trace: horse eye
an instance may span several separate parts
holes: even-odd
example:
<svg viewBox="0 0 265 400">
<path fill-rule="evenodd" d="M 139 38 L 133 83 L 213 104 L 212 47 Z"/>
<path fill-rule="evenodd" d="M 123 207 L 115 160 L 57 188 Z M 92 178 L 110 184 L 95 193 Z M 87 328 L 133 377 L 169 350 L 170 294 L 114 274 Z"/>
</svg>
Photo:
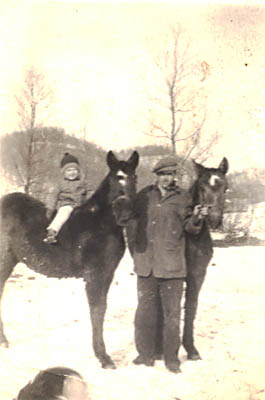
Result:
<svg viewBox="0 0 265 400">
<path fill-rule="evenodd" d="M 224 191 L 225 189 L 226 191 L 227 187 L 224 181 L 222 180 L 221 180 L 218 182 L 220 187 L 222 187 L 220 186 L 224 187 Z"/>
</svg>

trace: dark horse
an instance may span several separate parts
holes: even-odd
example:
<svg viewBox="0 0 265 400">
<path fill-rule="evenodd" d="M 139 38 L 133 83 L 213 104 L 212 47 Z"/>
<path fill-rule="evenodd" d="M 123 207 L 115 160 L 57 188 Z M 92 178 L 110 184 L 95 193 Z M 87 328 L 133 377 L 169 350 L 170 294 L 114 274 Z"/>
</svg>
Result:
<svg viewBox="0 0 265 400">
<path fill-rule="evenodd" d="M 198 204 L 209 206 L 208 211 L 208 215 L 205 219 L 200 234 L 196 235 L 187 234 L 186 250 L 187 270 L 185 301 L 185 310 L 183 340 L 183 345 L 187 353 L 188 359 L 196 360 L 201 358 L 199 353 L 194 344 L 194 322 L 197 310 L 199 293 L 205 278 L 207 267 L 213 255 L 213 245 L 210 233 L 210 229 L 216 229 L 221 226 L 223 217 L 225 198 L 225 193 L 228 187 L 226 176 L 228 169 L 228 161 L 224 157 L 218 168 L 207 168 L 199 164 L 194 162 L 198 176 L 194 183 L 190 189 L 194 206 Z"/>
<path fill-rule="evenodd" d="M 123 234 L 123 227 L 131 217 L 133 211 L 132 206 L 136 192 L 136 179 L 135 170 L 139 161 L 139 154 L 135 151 L 127 161 L 119 161 L 111 151 L 107 155 L 107 161 L 110 171 L 93 195 L 86 203 L 75 210 L 60 232 L 57 245 L 50 245 L 43 243 L 48 223 L 44 204 L 23 193 L 12 193 L 3 197 L 1 205 L 1 243 L 0 254 L 1 258 L 0 271 L 0 299 L 6 282 L 17 262 L 24 262 L 30 268 L 49 277 L 80 277 L 84 279 L 86 286 L 86 291 L 90 309 L 94 353 L 101 363 L 103 368 L 115 368 L 114 363 L 106 352 L 103 336 L 103 324 L 107 301 L 107 294 L 115 271 L 125 251 L 125 242 Z M 2 321 L 0 313 L 0 343 L 8 347 L 8 342 L 4 333 Z"/>
</svg>

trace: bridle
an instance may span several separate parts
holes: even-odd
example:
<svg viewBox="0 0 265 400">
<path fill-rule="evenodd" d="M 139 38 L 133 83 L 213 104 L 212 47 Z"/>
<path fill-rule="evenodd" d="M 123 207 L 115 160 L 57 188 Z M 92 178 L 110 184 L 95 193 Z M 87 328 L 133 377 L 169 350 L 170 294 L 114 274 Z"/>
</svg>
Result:
<svg viewBox="0 0 265 400">
<path fill-rule="evenodd" d="M 126 173 L 125 175 L 122 171 L 118 171 L 117 176 L 121 185 L 121 187 L 122 193 L 119 194 L 112 200 L 111 205 L 112 212 L 118 224 L 119 218 L 117 207 L 117 205 L 119 202 L 124 202 L 125 205 L 127 200 L 127 207 L 132 201 L 132 200 L 129 193 L 128 196 L 125 192 L 125 186 L 127 186 L 127 185 L 126 179 L 127 181 Z M 134 174 L 130 176 L 131 183 L 134 187 L 135 186 L 137 181 L 137 176 L 138 175 Z M 125 181 L 122 184 L 121 181 Z"/>
</svg>

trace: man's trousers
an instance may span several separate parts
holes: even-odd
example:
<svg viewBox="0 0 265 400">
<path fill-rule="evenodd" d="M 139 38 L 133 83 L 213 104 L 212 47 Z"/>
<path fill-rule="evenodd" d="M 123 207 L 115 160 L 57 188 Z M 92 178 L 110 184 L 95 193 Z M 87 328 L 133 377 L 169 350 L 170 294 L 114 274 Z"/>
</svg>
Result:
<svg viewBox="0 0 265 400">
<path fill-rule="evenodd" d="M 135 342 L 138 353 L 144 358 L 155 359 L 156 343 L 158 331 L 160 310 L 162 305 L 163 321 L 163 352 L 165 364 L 179 362 L 177 356 L 180 345 L 180 325 L 181 303 L 183 288 L 184 278 L 165 279 L 159 278 L 155 278 L 152 274 L 148 277 L 137 276 L 138 305 L 135 316 Z"/>
</svg>

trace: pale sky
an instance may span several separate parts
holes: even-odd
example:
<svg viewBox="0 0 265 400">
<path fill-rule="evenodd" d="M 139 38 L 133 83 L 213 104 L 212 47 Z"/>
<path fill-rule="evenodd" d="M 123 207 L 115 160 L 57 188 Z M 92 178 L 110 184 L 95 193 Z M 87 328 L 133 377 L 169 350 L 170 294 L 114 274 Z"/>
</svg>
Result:
<svg viewBox="0 0 265 400">
<path fill-rule="evenodd" d="M 42 70 L 53 87 L 55 100 L 49 111 L 49 116 L 46 121 L 46 125 L 63 127 L 67 132 L 77 134 L 83 126 L 87 126 L 87 139 L 109 149 L 117 150 L 155 142 L 146 134 L 148 110 L 147 92 L 157 83 L 152 73 L 153 57 L 158 51 L 169 26 L 180 24 L 191 46 L 192 55 L 200 62 L 208 62 L 210 74 L 202 85 L 206 98 L 207 117 L 204 127 L 205 138 L 218 131 L 221 137 L 214 149 L 214 163 L 218 164 L 225 155 L 229 160 L 232 171 L 246 167 L 265 167 L 264 157 L 265 149 L 265 6 L 263 1 L 161 1 L 77 2 L 69 0 L 33 0 L 10 0 L 0 4 L 0 31 L 1 35 L 0 50 L 1 54 L 0 75 L 1 134 L 10 133 L 18 128 L 14 95 L 22 81 L 25 68 L 33 66 Z"/>
</svg>

